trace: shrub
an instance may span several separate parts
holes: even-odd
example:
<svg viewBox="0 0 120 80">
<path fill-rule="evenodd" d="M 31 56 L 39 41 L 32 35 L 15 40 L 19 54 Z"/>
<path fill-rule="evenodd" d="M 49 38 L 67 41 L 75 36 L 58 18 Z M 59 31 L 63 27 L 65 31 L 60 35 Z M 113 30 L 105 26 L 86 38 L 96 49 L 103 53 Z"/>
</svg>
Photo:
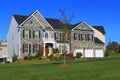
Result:
<svg viewBox="0 0 120 80">
<path fill-rule="evenodd" d="M 26 56 L 25 55 L 24 60 L 28 60 L 28 56 Z"/>
<path fill-rule="evenodd" d="M 59 53 L 59 52 L 58 48 L 53 48 L 53 53 Z"/>
<path fill-rule="evenodd" d="M 18 60 L 18 57 L 15 53 L 12 58 L 14 63 L 16 61 Z"/>
<path fill-rule="evenodd" d="M 60 61 L 60 54 L 58 53 L 54 54 L 53 53 L 54 60 L 58 61 L 59 59 Z"/>
<path fill-rule="evenodd" d="M 110 56 L 111 52 L 111 51 L 107 49 L 105 52 L 105 57 L 106 57 Z"/>
<path fill-rule="evenodd" d="M 82 54 L 81 52 L 77 52 L 76 54 L 76 58 L 81 58 Z"/>
<path fill-rule="evenodd" d="M 73 59 L 74 59 L 73 53 L 70 53 L 66 55 L 66 59 L 70 60 Z"/>
<path fill-rule="evenodd" d="M 28 56 L 28 60 L 32 60 L 33 58 L 33 56 Z"/>
<path fill-rule="evenodd" d="M 42 56 L 41 59 L 44 60 L 48 59 L 48 57 L 46 56 Z"/>
<path fill-rule="evenodd" d="M 52 54 L 47 57 L 51 60 L 53 60 L 54 59 L 53 54 Z"/>
<path fill-rule="evenodd" d="M 42 59 L 43 53 L 41 50 L 39 50 L 36 55 L 35 57 L 39 59 Z"/>
</svg>

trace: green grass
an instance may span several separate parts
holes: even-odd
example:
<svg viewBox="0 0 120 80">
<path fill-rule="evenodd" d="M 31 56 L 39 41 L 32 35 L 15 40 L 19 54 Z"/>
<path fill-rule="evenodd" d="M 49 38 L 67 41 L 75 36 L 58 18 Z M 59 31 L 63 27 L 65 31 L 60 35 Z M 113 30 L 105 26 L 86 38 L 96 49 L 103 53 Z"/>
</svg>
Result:
<svg viewBox="0 0 120 80">
<path fill-rule="evenodd" d="M 4 64 L 0 64 L 0 80 L 120 80 L 120 59 L 117 59 L 113 60 L 106 60 L 88 61 L 68 61 L 70 62 L 66 63 L 70 65 L 66 67 L 60 67 L 61 62 L 58 63 L 54 62 L 49 62 L 36 60 L 28 61 L 21 63 L 14 63 Z"/>
</svg>

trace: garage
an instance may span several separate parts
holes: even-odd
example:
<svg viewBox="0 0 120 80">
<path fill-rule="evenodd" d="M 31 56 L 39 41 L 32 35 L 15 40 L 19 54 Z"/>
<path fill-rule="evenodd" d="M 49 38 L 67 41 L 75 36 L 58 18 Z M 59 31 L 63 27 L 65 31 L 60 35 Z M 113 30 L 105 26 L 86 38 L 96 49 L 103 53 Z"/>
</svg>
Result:
<svg viewBox="0 0 120 80">
<path fill-rule="evenodd" d="M 93 49 L 85 49 L 85 57 L 94 57 Z"/>
<path fill-rule="evenodd" d="M 81 52 L 83 56 L 83 48 L 75 48 L 74 53 L 74 55 L 75 57 L 77 52 Z"/>
<path fill-rule="evenodd" d="M 104 57 L 104 53 L 103 49 L 96 49 L 95 52 L 95 57 Z"/>
</svg>

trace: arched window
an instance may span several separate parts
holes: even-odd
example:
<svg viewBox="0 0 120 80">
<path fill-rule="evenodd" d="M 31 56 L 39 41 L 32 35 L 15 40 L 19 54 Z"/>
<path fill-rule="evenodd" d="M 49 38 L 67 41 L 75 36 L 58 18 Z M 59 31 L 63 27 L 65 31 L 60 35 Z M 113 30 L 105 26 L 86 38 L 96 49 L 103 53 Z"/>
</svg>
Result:
<svg viewBox="0 0 120 80">
<path fill-rule="evenodd" d="M 48 39 L 48 34 L 49 33 L 45 32 L 45 38 Z"/>
</svg>

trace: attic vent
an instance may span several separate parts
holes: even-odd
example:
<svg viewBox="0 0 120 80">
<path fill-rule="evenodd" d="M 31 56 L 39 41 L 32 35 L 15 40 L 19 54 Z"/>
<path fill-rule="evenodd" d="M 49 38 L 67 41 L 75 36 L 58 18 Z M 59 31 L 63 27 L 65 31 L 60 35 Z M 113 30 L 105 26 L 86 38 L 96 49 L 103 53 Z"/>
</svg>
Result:
<svg viewBox="0 0 120 80">
<path fill-rule="evenodd" d="M 31 25 L 35 22 L 32 21 L 30 21 L 30 25 Z"/>
</svg>

